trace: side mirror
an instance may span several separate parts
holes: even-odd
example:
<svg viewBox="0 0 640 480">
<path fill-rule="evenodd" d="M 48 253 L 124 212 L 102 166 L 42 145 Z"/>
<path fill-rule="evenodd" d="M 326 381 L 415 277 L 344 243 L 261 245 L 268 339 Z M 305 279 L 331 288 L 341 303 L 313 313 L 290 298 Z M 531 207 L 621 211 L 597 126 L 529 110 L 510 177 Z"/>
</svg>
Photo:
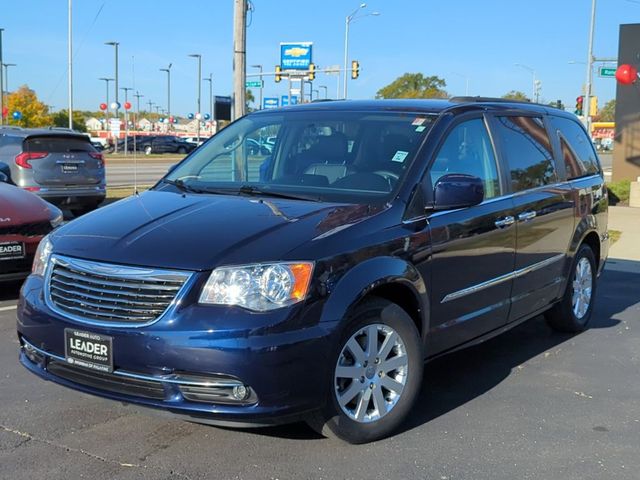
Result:
<svg viewBox="0 0 640 480">
<path fill-rule="evenodd" d="M 436 210 L 444 210 L 464 208 L 480 204 L 484 198 L 484 186 L 481 179 L 474 176 L 462 174 L 447 174 L 440 178 L 436 183 L 434 189 L 434 206 Z"/>
<path fill-rule="evenodd" d="M 2 162 L 0 162 L 0 182 L 6 183 L 13 184 L 13 182 L 11 178 L 11 172 L 10 168 L 6 163 Z"/>
</svg>

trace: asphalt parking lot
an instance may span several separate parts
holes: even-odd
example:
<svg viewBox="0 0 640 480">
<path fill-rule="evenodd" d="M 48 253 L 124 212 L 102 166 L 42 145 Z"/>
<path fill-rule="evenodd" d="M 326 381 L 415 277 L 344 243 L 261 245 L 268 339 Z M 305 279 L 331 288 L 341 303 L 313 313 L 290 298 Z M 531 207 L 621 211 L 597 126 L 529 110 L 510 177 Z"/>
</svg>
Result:
<svg viewBox="0 0 640 480">
<path fill-rule="evenodd" d="M 396 436 L 370 445 L 352 446 L 319 437 L 303 424 L 251 430 L 224 429 L 182 422 L 105 400 L 86 396 L 36 378 L 18 364 L 14 321 L 19 285 L 1 285 L 0 299 L 0 478 L 185 479 L 357 478 L 484 479 L 637 479 L 640 466 L 637 447 L 640 443 L 640 329 L 640 263 L 616 259 L 609 262 L 600 284 L 593 328 L 577 336 L 555 334 L 539 317 L 487 343 L 440 359 L 427 365 L 423 390 L 411 421 Z"/>
</svg>

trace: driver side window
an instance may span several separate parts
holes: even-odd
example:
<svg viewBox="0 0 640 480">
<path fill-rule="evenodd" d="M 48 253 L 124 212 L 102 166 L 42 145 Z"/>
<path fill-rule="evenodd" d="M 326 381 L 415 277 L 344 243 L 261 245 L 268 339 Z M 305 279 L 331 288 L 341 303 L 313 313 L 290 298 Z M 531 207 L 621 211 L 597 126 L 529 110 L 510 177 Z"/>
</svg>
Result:
<svg viewBox="0 0 640 480">
<path fill-rule="evenodd" d="M 484 122 L 481 118 L 461 122 L 451 130 L 441 147 L 432 166 L 430 172 L 433 187 L 443 175 L 456 173 L 476 176 L 484 182 L 485 199 L 496 197 L 501 195 L 500 185 L 494 150 Z"/>
</svg>

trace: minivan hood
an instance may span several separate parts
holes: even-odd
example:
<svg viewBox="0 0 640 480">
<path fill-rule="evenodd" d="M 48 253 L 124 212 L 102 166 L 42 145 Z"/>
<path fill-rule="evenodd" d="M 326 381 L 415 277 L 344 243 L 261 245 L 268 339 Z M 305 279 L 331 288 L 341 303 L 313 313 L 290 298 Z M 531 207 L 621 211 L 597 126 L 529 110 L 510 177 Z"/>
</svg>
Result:
<svg viewBox="0 0 640 480">
<path fill-rule="evenodd" d="M 362 205 L 349 205 L 231 195 L 185 194 L 162 191 L 148 191 L 104 207 L 71 222 L 55 231 L 52 237 L 54 253 L 111 263 L 189 270 L 207 270 L 221 264 L 240 264 L 287 259 L 285 254 L 306 241 L 329 235 L 334 230 L 343 230 L 346 218 L 350 226 L 370 215 L 370 210 Z"/>
<path fill-rule="evenodd" d="M 0 227 L 4 227 L 23 224 L 44 222 L 50 220 L 51 212 L 47 203 L 36 195 L 15 186 L 0 182 Z"/>
</svg>

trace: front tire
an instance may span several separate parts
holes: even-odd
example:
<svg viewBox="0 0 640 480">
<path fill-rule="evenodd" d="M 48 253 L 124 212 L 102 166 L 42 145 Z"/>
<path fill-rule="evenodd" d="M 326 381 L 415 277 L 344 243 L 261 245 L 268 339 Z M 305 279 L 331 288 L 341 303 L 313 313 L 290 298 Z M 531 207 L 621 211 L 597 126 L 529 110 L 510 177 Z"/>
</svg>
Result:
<svg viewBox="0 0 640 480">
<path fill-rule="evenodd" d="M 386 437 L 395 431 L 408 415 L 419 393 L 423 372 L 423 357 L 420 336 L 411 317 L 398 305 L 383 299 L 373 298 L 362 303 L 353 313 L 333 354 L 331 374 L 327 384 L 328 396 L 325 408 L 315 414 L 308 422 L 311 427 L 325 436 L 336 437 L 353 444 L 366 443 Z"/>
<path fill-rule="evenodd" d="M 561 332 L 577 333 L 586 330 L 591 319 L 596 291 L 596 278 L 597 266 L 595 257 L 591 248 L 584 243 L 578 250 L 574 259 L 570 277 L 562 300 L 545 313 L 546 320 L 550 327 Z"/>
</svg>

